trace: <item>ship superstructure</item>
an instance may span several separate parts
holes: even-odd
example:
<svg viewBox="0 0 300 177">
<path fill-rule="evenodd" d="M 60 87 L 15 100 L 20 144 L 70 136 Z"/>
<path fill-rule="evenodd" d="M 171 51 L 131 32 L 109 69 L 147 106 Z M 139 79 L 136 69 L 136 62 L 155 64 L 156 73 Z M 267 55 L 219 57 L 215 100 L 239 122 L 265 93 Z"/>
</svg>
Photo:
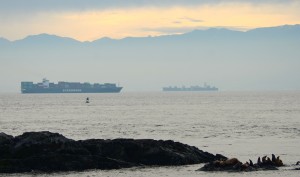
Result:
<svg viewBox="0 0 300 177">
<path fill-rule="evenodd" d="M 206 84 L 203 85 L 205 86 L 198 86 L 184 87 L 186 86 L 179 87 L 175 86 L 163 87 L 163 91 L 218 91 L 218 88 L 213 86 L 210 86 Z"/>
</svg>

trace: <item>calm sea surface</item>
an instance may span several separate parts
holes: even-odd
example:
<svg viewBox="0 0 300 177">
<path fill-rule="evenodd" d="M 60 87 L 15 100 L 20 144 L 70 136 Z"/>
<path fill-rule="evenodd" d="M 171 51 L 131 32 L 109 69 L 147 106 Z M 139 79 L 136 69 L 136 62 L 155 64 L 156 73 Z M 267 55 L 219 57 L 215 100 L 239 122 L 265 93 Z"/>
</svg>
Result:
<svg viewBox="0 0 300 177">
<path fill-rule="evenodd" d="M 260 156 L 275 154 L 280 156 L 283 161 L 287 166 L 282 168 L 278 171 L 270 171 L 243 173 L 211 173 L 195 171 L 204 164 L 175 167 L 158 167 L 136 168 L 104 171 L 98 170 L 90 170 L 82 172 L 75 172 L 44 174 L 35 174 L 31 173 L 25 174 L 0 175 L 1 176 L 104 176 L 132 177 L 149 176 L 232 176 L 300 176 L 300 171 L 291 170 L 296 162 L 300 160 L 300 92 L 285 91 L 281 92 L 172 92 L 102 94 L 0 94 L 0 131 L 9 134 L 16 136 L 28 131 L 47 131 L 58 132 L 69 138 L 78 140 L 92 138 L 110 139 L 119 138 L 132 138 L 169 139 L 195 146 L 202 150 L 214 153 L 220 153 L 229 157 L 236 157 L 244 162 L 250 158 L 255 161 Z M 90 104 L 85 103 L 85 97 L 90 97 Z"/>
</svg>

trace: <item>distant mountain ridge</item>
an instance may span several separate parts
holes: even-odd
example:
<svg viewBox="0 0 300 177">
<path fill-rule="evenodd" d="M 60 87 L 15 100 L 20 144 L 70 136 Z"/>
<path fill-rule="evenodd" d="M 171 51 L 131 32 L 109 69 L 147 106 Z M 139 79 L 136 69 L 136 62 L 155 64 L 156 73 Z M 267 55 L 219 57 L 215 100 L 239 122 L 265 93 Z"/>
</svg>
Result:
<svg viewBox="0 0 300 177">
<path fill-rule="evenodd" d="M 54 81 L 109 82 L 120 82 L 124 89 L 135 91 L 145 90 L 156 91 L 165 86 L 174 85 L 201 85 L 206 82 L 223 90 L 231 90 L 300 89 L 299 69 L 300 63 L 300 25 L 286 25 L 277 27 L 259 28 L 244 32 L 231 30 L 223 28 L 215 28 L 204 30 L 194 30 L 185 34 L 139 37 L 130 37 L 119 39 L 103 38 L 88 42 L 81 42 L 71 38 L 46 34 L 32 35 L 20 40 L 10 41 L 0 37 L 0 77 L 1 89 L 9 91 L 18 89 L 20 81 L 26 80 L 39 81 L 44 77 Z"/>
<path fill-rule="evenodd" d="M 273 27 L 269 27 L 257 28 L 249 30 L 245 32 L 235 30 L 231 30 L 226 28 L 211 28 L 204 30 L 195 29 L 193 31 L 181 34 L 177 34 L 173 35 L 174 34 L 149 37 L 127 37 L 120 39 L 115 39 L 107 37 L 105 37 L 91 41 L 86 41 L 82 42 L 77 40 L 70 37 L 62 37 L 57 35 L 53 35 L 45 33 L 34 35 L 30 35 L 22 39 L 11 41 L 3 37 L 0 37 L 0 41 L 3 42 L 21 43 L 23 42 L 27 43 L 39 41 L 42 42 L 52 42 L 57 41 L 57 42 L 80 43 L 95 43 L 107 41 L 107 42 L 112 41 L 119 41 L 133 39 L 142 39 L 165 38 L 176 37 L 187 36 L 191 36 L 196 35 L 194 36 L 217 35 L 227 35 L 231 34 L 242 35 L 251 35 L 255 34 L 264 33 L 263 35 L 270 34 L 282 33 L 286 33 L 300 35 L 299 30 L 300 32 L 300 24 L 295 24 L 297 25 L 286 25 Z"/>
<path fill-rule="evenodd" d="M 72 38 L 66 37 L 62 37 L 55 35 L 54 35 L 43 33 L 44 34 L 32 35 L 28 36 L 25 38 L 21 40 L 13 41 L 15 42 L 26 41 L 30 42 L 36 40 L 46 41 L 49 40 L 58 40 L 72 42 L 80 42 Z"/>
<path fill-rule="evenodd" d="M 10 41 L 4 38 L 0 37 L 0 44 L 5 44 L 10 43 Z"/>
</svg>

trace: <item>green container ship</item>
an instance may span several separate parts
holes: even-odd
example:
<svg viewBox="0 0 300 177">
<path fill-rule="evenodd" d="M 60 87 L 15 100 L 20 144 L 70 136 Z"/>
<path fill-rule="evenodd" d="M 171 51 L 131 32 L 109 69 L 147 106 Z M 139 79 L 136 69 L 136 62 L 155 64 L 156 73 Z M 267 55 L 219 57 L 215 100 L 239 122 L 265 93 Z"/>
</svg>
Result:
<svg viewBox="0 0 300 177">
<path fill-rule="evenodd" d="M 113 83 L 107 83 L 101 84 L 97 83 L 91 84 L 87 82 L 83 83 L 77 82 L 69 82 L 61 81 L 57 83 L 52 83 L 48 81 L 50 80 L 44 79 L 41 83 L 25 82 L 21 82 L 21 93 L 25 94 L 28 93 L 119 93 L 122 89 L 124 87 L 120 87 Z"/>
</svg>

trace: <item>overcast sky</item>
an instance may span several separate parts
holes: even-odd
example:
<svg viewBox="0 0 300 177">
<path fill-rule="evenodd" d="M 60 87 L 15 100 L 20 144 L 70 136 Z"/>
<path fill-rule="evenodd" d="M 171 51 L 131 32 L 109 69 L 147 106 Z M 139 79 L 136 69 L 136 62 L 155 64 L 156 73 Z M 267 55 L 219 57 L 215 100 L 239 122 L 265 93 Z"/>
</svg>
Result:
<svg viewBox="0 0 300 177">
<path fill-rule="evenodd" d="M 12 40 L 20 39 L 33 34 L 47 33 L 62 36 L 71 37 L 83 41 L 91 41 L 102 37 L 121 38 L 129 36 L 138 36 L 159 35 L 181 33 L 197 29 L 213 27 L 224 27 L 241 30 L 245 30 L 259 27 L 276 26 L 287 24 L 300 24 L 300 1 L 296 0 L 267 0 L 263 1 L 259 0 L 196 0 L 126 0 L 76 0 L 0 0 L 0 36 Z"/>
</svg>

